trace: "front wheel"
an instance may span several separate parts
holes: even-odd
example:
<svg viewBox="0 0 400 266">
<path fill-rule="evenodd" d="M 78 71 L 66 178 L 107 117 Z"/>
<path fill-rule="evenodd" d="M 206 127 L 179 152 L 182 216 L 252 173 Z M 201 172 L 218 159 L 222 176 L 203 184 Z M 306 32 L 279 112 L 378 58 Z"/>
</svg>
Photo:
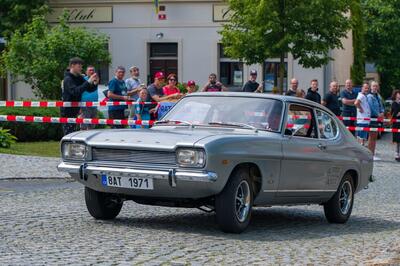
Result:
<svg viewBox="0 0 400 266">
<path fill-rule="evenodd" d="M 324 212 L 328 222 L 333 223 L 346 223 L 350 216 L 352 211 L 354 199 L 354 189 L 353 180 L 350 174 L 346 174 L 343 178 L 336 193 L 334 195 L 328 202 L 324 204 Z"/>
<path fill-rule="evenodd" d="M 114 197 L 108 193 L 99 192 L 91 189 L 85 186 L 85 200 L 87 208 L 90 214 L 96 219 L 104 220 L 108 220 L 113 219 L 119 214 L 122 207 L 123 203 L 119 198 Z"/>
<path fill-rule="evenodd" d="M 246 229 L 250 221 L 253 202 L 253 191 L 248 169 L 242 168 L 234 172 L 223 190 L 215 199 L 216 219 L 222 231 L 229 233 L 241 233 Z"/>
</svg>

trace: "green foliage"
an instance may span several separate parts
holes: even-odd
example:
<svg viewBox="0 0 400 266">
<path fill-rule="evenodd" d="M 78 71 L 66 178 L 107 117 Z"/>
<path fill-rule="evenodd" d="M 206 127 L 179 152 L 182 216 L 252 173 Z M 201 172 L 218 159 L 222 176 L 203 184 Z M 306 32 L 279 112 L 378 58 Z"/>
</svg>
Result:
<svg viewBox="0 0 400 266">
<path fill-rule="evenodd" d="M 365 77 L 365 27 L 362 15 L 361 4 L 360 0 L 353 0 L 351 6 L 351 17 L 353 37 L 353 54 L 354 60 L 353 64 L 351 68 L 351 78 L 354 84 L 361 85 Z"/>
<path fill-rule="evenodd" d="M 180 92 L 184 94 L 188 92 L 187 89 L 187 83 L 179 83 L 176 85 L 177 87 L 180 91 Z M 199 86 L 197 85 L 195 85 L 196 89 L 197 92 L 199 90 Z"/>
<path fill-rule="evenodd" d="M 0 147 L 3 148 L 9 148 L 11 145 L 12 144 L 16 142 L 17 138 L 8 132 L 11 130 L 7 129 L 4 129 L 0 127 Z"/>
<path fill-rule="evenodd" d="M 17 30 L 24 32 L 26 29 L 26 24 L 31 22 L 34 15 L 42 15 L 46 14 L 49 10 L 47 5 L 48 1 L 46 0 L 17 0 L 19 1 L 11 0 L 0 0 L 0 36 L 8 38 Z"/>
<path fill-rule="evenodd" d="M 81 27 L 70 27 L 66 22 L 65 13 L 59 24 L 53 27 L 48 24 L 44 16 L 38 16 L 33 19 L 32 23 L 27 26 L 27 31 L 24 35 L 19 31 L 15 32 L 8 44 L 6 51 L 3 52 L 1 59 L 0 69 L 4 75 L 8 71 L 16 76 L 21 77 L 24 82 L 30 84 L 36 96 L 49 99 L 61 99 L 61 90 L 60 86 L 70 58 L 77 56 L 81 57 L 86 63 L 98 66 L 103 63 L 110 63 L 110 55 L 107 47 L 108 37 L 102 34 L 87 30 Z"/>
<path fill-rule="evenodd" d="M 13 122 L 0 122 L 0 125 L 4 128 L 9 129 L 12 134 L 18 137 L 18 140 L 22 142 L 43 141 L 47 141 L 52 140 L 59 141 L 63 135 L 62 128 L 62 124 L 46 123 L 35 123 Z M 59 108 L 34 108 L 12 107 L 0 107 L 0 115 L 32 116 L 49 117 L 60 117 L 60 112 Z M 104 120 L 104 115 L 99 110 L 96 117 Z M 101 129 L 106 128 L 106 125 L 96 125 L 96 129 Z"/>
<path fill-rule="evenodd" d="M 51 140 L 60 140 L 63 135 L 62 130 L 61 124 L 32 123 L 14 122 L 0 122 L 2 127 L 10 130 L 10 132 L 18 138 L 18 140 L 23 142 L 28 141 Z M 0 110 L 0 115 L 34 116 L 59 117 L 60 113 L 59 108 L 42 108 L 2 107 Z"/>
<path fill-rule="evenodd" d="M 366 52 L 368 61 L 375 62 L 378 71 L 381 75 L 381 88 L 382 92 L 385 96 L 389 96 L 393 88 L 398 88 L 400 77 L 400 22 L 400 0 L 362 0 L 362 8 L 364 12 L 364 18 L 367 26 L 366 33 Z"/>
<path fill-rule="evenodd" d="M 345 15 L 349 10 L 351 0 L 229 0 L 230 9 L 233 14 L 229 22 L 225 24 L 222 31 L 222 42 L 228 55 L 233 58 L 241 59 L 249 64 L 262 63 L 268 58 L 281 58 L 282 68 L 285 53 L 291 53 L 295 59 L 298 59 L 300 64 L 307 68 L 314 68 L 328 63 L 333 58 L 329 58 L 329 50 L 336 48 L 342 48 L 341 38 L 345 38 L 350 27 L 350 19 Z M 283 67 L 280 72 L 280 77 L 283 81 Z M 284 86 L 281 82 L 281 91 Z"/>
</svg>

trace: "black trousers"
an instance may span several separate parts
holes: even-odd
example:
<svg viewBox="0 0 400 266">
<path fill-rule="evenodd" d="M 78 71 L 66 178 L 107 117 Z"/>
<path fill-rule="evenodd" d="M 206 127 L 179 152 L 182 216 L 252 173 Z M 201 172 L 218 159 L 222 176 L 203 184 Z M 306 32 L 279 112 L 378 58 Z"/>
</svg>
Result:
<svg viewBox="0 0 400 266">
<path fill-rule="evenodd" d="M 125 110 L 123 109 L 118 109 L 116 110 L 108 110 L 109 119 L 126 119 L 125 114 Z M 114 125 L 110 127 L 113 128 L 124 128 L 124 126 L 122 125 Z"/>
</svg>

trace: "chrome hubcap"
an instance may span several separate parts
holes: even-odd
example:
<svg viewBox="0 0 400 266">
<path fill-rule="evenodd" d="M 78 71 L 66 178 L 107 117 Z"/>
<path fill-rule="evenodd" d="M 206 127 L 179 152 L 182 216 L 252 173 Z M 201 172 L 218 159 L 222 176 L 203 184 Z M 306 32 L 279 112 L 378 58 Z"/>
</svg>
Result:
<svg viewBox="0 0 400 266">
<path fill-rule="evenodd" d="M 350 209 L 352 202 L 353 198 L 352 187 L 350 182 L 349 181 L 345 181 L 342 185 L 340 191 L 339 200 L 340 210 L 343 215 L 347 215 L 347 214 Z"/>
<path fill-rule="evenodd" d="M 239 222 L 244 222 L 246 219 L 249 213 L 250 207 L 250 189 L 249 184 L 244 179 L 239 185 L 236 192 L 235 203 L 236 212 L 236 216 Z"/>
</svg>

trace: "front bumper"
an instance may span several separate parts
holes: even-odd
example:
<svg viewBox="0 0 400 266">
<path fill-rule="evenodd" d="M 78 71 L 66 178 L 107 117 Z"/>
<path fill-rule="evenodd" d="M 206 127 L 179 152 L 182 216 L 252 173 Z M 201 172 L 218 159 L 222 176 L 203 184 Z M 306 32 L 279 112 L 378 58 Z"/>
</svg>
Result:
<svg viewBox="0 0 400 266">
<path fill-rule="evenodd" d="M 58 170 L 62 172 L 68 172 L 74 179 L 88 187 L 98 191 L 136 196 L 170 198 L 190 198 L 194 199 L 212 196 L 218 194 L 222 188 L 221 181 L 216 173 L 208 171 L 185 169 L 153 169 L 141 167 L 121 166 L 113 166 L 98 164 L 94 162 L 86 163 L 75 163 L 63 162 L 58 165 Z M 154 190 L 142 190 L 104 186 L 101 181 L 101 175 L 120 176 L 124 176 L 138 178 L 149 178 L 153 179 L 154 185 Z"/>
</svg>

